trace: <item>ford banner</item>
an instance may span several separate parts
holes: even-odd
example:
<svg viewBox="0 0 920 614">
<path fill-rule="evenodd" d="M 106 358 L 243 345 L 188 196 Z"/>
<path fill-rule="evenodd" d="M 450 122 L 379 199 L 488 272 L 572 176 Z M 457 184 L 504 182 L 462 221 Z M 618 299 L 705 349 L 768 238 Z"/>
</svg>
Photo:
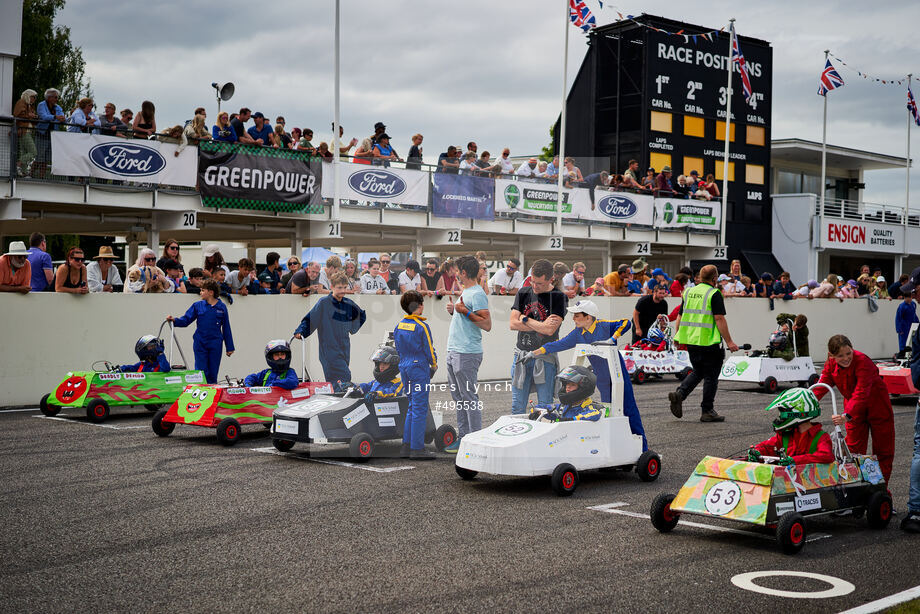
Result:
<svg viewBox="0 0 920 614">
<path fill-rule="evenodd" d="M 428 173 L 422 171 L 353 163 L 341 163 L 339 169 L 339 195 L 341 199 L 363 202 L 381 202 L 405 205 L 428 206 Z M 331 166 L 328 171 L 328 180 L 322 183 L 322 198 L 334 198 Z"/>
<path fill-rule="evenodd" d="M 482 177 L 441 173 L 434 173 L 432 189 L 432 211 L 434 216 L 471 219 L 494 220 L 494 180 L 487 177 Z"/>
<path fill-rule="evenodd" d="M 320 186 L 324 164 L 321 160 L 299 151 L 216 142 L 204 142 L 199 146 L 198 182 L 202 205 L 206 207 L 243 209 L 296 213 L 323 213 Z"/>
<path fill-rule="evenodd" d="M 193 146 L 187 147 L 176 157 L 177 145 L 138 139 L 127 139 L 118 137 L 55 131 L 51 133 L 52 157 L 52 172 L 57 175 L 84 177 L 176 186 L 194 187 L 196 182 L 197 148 Z"/>
<path fill-rule="evenodd" d="M 652 226 L 654 214 L 654 198 L 650 195 L 637 194 L 626 192 L 613 192 L 598 188 L 595 192 L 595 207 L 586 214 L 583 211 L 581 217 L 595 221 Z"/>
</svg>

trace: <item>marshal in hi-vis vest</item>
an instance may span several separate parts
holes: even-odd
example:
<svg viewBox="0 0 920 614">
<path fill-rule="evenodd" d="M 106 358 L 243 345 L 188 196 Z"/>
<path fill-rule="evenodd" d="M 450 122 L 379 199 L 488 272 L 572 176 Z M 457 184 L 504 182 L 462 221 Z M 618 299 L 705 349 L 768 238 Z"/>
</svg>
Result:
<svg viewBox="0 0 920 614">
<path fill-rule="evenodd" d="M 721 342 L 721 336 L 716 325 L 711 306 L 712 296 L 719 290 L 707 284 L 702 283 L 689 289 L 685 290 L 682 297 L 683 305 L 679 328 L 675 337 L 676 342 L 689 345 L 702 346 L 710 346 Z"/>
</svg>

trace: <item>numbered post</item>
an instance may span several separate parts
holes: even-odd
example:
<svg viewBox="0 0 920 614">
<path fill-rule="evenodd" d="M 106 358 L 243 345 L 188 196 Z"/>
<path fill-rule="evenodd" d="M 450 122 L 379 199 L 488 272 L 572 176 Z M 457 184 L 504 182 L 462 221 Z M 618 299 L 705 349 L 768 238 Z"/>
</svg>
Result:
<svg viewBox="0 0 920 614">
<path fill-rule="evenodd" d="M 521 238 L 521 249 L 525 251 L 564 251 L 564 241 L 562 235 L 552 235 L 545 237 L 525 237 Z"/>
<path fill-rule="evenodd" d="M 563 237 L 560 235 L 549 236 L 549 249 L 551 250 L 564 251 L 563 242 Z"/>
<path fill-rule="evenodd" d="M 324 221 L 311 221 L 309 227 L 311 239 L 338 239 L 342 238 L 341 220 L 326 220 Z"/>
<path fill-rule="evenodd" d="M 714 247 L 700 247 L 690 248 L 688 251 L 688 258 L 692 260 L 728 260 L 727 250 L 727 246 L 716 246 Z"/>
<path fill-rule="evenodd" d="M 198 230 L 197 222 L 198 220 L 196 211 L 157 211 L 156 215 L 159 231 L 174 230 Z"/>
<path fill-rule="evenodd" d="M 632 244 L 633 248 L 629 255 L 646 256 L 651 256 L 651 242 L 633 242 Z"/>
<path fill-rule="evenodd" d="M 463 245 L 461 229 L 423 229 L 420 233 L 419 238 L 420 242 L 425 246 L 459 246 Z"/>
</svg>

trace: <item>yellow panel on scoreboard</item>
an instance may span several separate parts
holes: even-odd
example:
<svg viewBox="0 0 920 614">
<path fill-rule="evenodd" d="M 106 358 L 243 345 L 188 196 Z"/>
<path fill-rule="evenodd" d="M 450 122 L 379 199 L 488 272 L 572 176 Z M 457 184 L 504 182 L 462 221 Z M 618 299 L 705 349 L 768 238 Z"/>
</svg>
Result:
<svg viewBox="0 0 920 614">
<path fill-rule="evenodd" d="M 765 128 L 761 126 L 746 125 L 746 142 L 750 145 L 757 145 L 761 146 L 765 145 Z"/>
<path fill-rule="evenodd" d="M 663 166 L 671 166 L 671 155 L 653 152 L 650 153 L 649 166 L 654 169 L 656 173 L 660 173 Z"/>
<path fill-rule="evenodd" d="M 669 113 L 657 111 L 651 111 L 650 126 L 651 130 L 661 132 L 672 133 L 672 123 L 673 115 Z"/>
<path fill-rule="evenodd" d="M 745 180 L 747 184 L 763 185 L 765 177 L 765 169 L 763 165 L 752 164 L 748 163 L 745 167 Z"/>
<path fill-rule="evenodd" d="M 690 136 L 702 138 L 705 136 L 705 118 L 685 115 L 684 118 L 684 133 L 686 136 Z"/>
<path fill-rule="evenodd" d="M 724 160 L 715 160 L 715 179 L 719 181 L 723 179 Z M 735 162 L 729 162 L 728 180 L 734 182 L 735 180 Z"/>
<path fill-rule="evenodd" d="M 716 120 L 716 131 L 715 135 L 717 140 L 724 141 L 725 131 L 725 122 L 720 120 Z M 735 140 L 735 133 L 736 123 L 731 123 L 730 127 L 730 131 L 729 140 L 734 143 Z"/>
<path fill-rule="evenodd" d="M 705 177 L 704 168 L 704 162 L 703 158 L 684 156 L 683 161 L 683 174 L 689 177 L 691 171 L 695 170 L 699 173 L 701 177 Z"/>
</svg>

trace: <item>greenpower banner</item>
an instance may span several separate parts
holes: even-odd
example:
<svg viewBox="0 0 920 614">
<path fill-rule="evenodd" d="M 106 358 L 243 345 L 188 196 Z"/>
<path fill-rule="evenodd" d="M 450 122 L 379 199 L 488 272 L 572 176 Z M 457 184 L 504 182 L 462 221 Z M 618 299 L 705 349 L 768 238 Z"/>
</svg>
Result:
<svg viewBox="0 0 920 614">
<path fill-rule="evenodd" d="M 495 179 L 495 212 L 507 212 L 514 211 L 524 214 L 555 217 L 558 197 L 558 189 L 555 184 L 534 182 L 522 180 Z M 574 218 L 579 217 L 579 211 L 590 210 L 590 197 L 587 189 L 563 189 L 562 216 L 568 218 Z"/>
<path fill-rule="evenodd" d="M 714 201 L 655 198 L 655 228 L 689 228 L 719 231 L 721 222 L 721 201 Z"/>
<path fill-rule="evenodd" d="M 198 186 L 203 207 L 246 209 L 251 210 L 302 213 L 323 213 L 323 204 L 321 194 L 322 161 L 299 151 L 208 141 L 199 144 L 198 175 Z"/>
</svg>

